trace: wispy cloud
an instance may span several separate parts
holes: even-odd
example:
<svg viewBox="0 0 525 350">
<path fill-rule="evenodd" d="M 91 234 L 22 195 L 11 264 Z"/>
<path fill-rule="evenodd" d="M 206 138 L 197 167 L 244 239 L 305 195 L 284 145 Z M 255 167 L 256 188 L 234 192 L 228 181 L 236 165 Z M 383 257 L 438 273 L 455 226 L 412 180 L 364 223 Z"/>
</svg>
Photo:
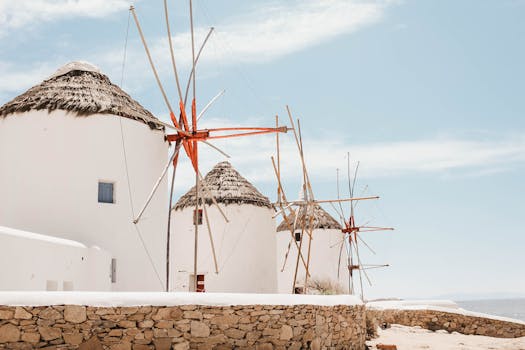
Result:
<svg viewBox="0 0 525 350">
<path fill-rule="evenodd" d="M 85 17 L 97 18 L 106 16 L 129 6 L 129 1 L 123 0 L 17 0 L 15 1 L 0 1 L 0 37 L 10 32 L 10 31 L 44 22 L 66 18 Z"/>
<path fill-rule="evenodd" d="M 2 77 L 0 81 L 0 104 L 2 104 L 12 92 L 21 92 L 30 87 L 50 76 L 58 68 L 49 62 L 39 62 L 29 68 L 22 69 L 11 62 L 0 61 L 0 76 Z"/>
<path fill-rule="evenodd" d="M 201 58 L 200 68 L 214 64 L 233 64 L 241 62 L 267 62 L 313 46 L 341 35 L 351 33 L 378 21 L 384 16 L 385 9 L 391 1 L 387 0 L 367 1 L 337 0 L 327 0 L 317 1 L 272 2 L 272 6 L 262 5 L 251 12 L 232 18 L 227 18 L 216 24 L 215 32 Z M 0 1 L 0 37 L 11 30 L 48 21 L 74 17 L 104 17 L 129 6 L 128 0 L 21 0 L 19 1 Z M 12 62 L 0 63 L 0 72 L 3 78 L 0 84 L 0 93 L 19 91 L 37 83 L 57 69 L 59 65 L 67 62 L 44 62 L 30 69 L 18 67 Z M 142 46 L 135 37 L 135 45 L 130 44 L 127 51 L 126 76 L 127 86 L 144 86 L 144 79 L 152 77 Z M 120 76 L 123 52 L 120 47 L 110 50 L 104 45 L 95 55 L 92 50 L 84 59 L 99 65 L 110 76 Z M 152 38 L 147 36 L 152 55 L 160 72 L 167 72 L 171 70 L 171 64 L 166 36 Z M 188 70 L 191 60 L 190 35 L 186 32 L 173 35 L 173 41 L 178 63 L 181 68 Z M 202 42 L 209 29 L 199 26 L 196 30 L 197 43 Z M 129 35 L 138 35 L 135 30 Z M 137 10 L 140 18 L 140 5 Z"/>
<path fill-rule="evenodd" d="M 480 140 L 438 137 L 429 139 L 374 143 L 363 145 L 354 145 L 343 142 L 343 138 L 331 138 L 312 140 L 304 139 L 305 156 L 310 175 L 315 182 L 333 181 L 337 168 L 346 169 L 346 152 L 348 151 L 354 166 L 356 161 L 360 161 L 360 177 L 365 178 L 373 178 L 389 176 L 405 176 L 431 174 L 461 176 L 487 176 L 504 171 L 508 171 L 517 165 L 525 164 L 525 134 L 519 134 Z M 249 179 L 260 183 L 273 182 L 275 179 L 269 156 L 275 154 L 275 137 L 260 137 L 259 139 L 249 138 L 217 143 L 232 156 L 232 163 L 242 171 Z M 297 150 L 290 134 L 281 137 L 282 178 L 286 181 L 293 181 L 299 178 L 301 169 Z M 220 156 L 210 157 L 215 152 L 210 150 L 202 169 L 210 168 L 216 162 L 220 160 Z M 188 185 L 192 183 L 191 172 L 185 175 L 182 169 L 181 176 Z"/>
<path fill-rule="evenodd" d="M 213 64 L 227 65 L 231 64 L 268 62 L 279 58 L 314 46 L 342 35 L 349 34 L 379 21 L 384 17 L 385 11 L 392 1 L 387 0 L 365 1 L 343 0 L 308 0 L 304 1 L 274 2 L 270 5 L 262 5 L 252 12 L 233 18 L 227 18 L 215 24 L 215 31 L 207 45 L 200 60 L 200 68 Z M 165 72 L 171 69 L 168 41 L 166 37 L 147 37 L 147 28 L 144 28 L 151 52 L 158 69 Z M 178 65 L 187 70 L 191 62 L 190 32 L 177 33 L 172 38 Z M 150 73 L 142 47 L 138 46 L 128 52 L 128 73 L 138 74 Z M 122 55 L 120 52 L 107 52 L 101 55 L 108 66 L 119 67 Z M 197 46 L 202 43 L 210 28 L 196 27 L 195 32 Z M 140 18 L 140 6 L 137 10 Z"/>
<path fill-rule="evenodd" d="M 384 1 L 319 0 L 315 1 L 294 1 L 258 8 L 257 11 L 236 19 L 236 22 L 227 21 L 218 24 L 215 38 L 210 43 L 210 49 L 206 52 L 205 59 L 212 61 L 222 60 L 232 63 L 241 62 L 260 62 L 272 60 L 313 46 L 335 37 L 353 32 L 378 21 L 382 18 L 388 2 Z M 184 33 L 174 37 L 178 51 L 188 53 L 189 33 Z M 202 39 L 207 29 L 201 28 L 197 31 Z"/>
</svg>

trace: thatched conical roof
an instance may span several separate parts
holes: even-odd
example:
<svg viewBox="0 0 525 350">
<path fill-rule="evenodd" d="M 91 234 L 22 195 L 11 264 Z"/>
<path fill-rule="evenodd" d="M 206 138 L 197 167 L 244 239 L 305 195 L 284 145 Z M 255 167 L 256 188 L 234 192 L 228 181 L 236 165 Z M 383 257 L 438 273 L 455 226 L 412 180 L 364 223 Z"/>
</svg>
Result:
<svg viewBox="0 0 525 350">
<path fill-rule="evenodd" d="M 271 204 L 268 198 L 263 195 L 249 182 L 235 170 L 229 162 L 224 161 L 217 164 L 203 179 L 204 184 L 215 198 L 217 202 L 225 205 L 234 204 L 249 204 L 258 206 L 271 208 Z M 196 204 L 195 191 L 195 185 L 177 201 L 174 207 L 177 210 L 181 210 L 187 207 L 194 207 Z M 200 203 L 212 204 L 212 200 L 201 184 L 199 188 L 199 193 Z"/>
<path fill-rule="evenodd" d="M 327 212 L 318 204 L 314 204 L 312 208 L 313 210 L 313 216 L 312 229 L 334 229 L 341 230 L 342 228 L 340 224 Z M 310 229 L 310 218 L 312 215 L 311 211 L 306 212 L 306 207 L 300 207 L 299 210 L 299 216 L 297 222 L 299 227 L 302 227 L 301 223 L 304 219 L 306 223 L 305 228 Z M 284 220 L 277 226 L 277 232 L 284 231 L 289 231 L 289 227 L 286 221 Z M 293 216 L 289 216 L 290 224 L 294 225 L 293 224 L 294 218 Z"/>
<path fill-rule="evenodd" d="M 72 62 L 62 67 L 48 79 L 26 91 L 26 92 L 0 107 L 0 118 L 13 113 L 34 110 L 63 110 L 73 112 L 80 116 L 87 116 L 100 113 L 112 114 L 139 121 L 149 125 L 151 129 L 163 130 L 164 126 L 148 111 L 119 87 L 113 84 L 107 76 L 101 73 L 97 67 L 85 62 Z"/>
</svg>

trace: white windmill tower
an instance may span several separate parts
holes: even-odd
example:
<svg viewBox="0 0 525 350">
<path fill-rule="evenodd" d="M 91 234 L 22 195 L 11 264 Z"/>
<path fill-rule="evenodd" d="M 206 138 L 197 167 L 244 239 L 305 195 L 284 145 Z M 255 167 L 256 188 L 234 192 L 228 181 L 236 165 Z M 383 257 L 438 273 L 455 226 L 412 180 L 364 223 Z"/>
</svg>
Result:
<svg viewBox="0 0 525 350">
<path fill-rule="evenodd" d="M 302 239 L 306 240 L 301 247 L 302 256 L 308 256 L 307 248 L 310 244 L 311 239 L 314 247 L 311 251 L 309 269 L 311 283 L 318 283 L 323 282 L 342 289 L 346 282 L 346 277 L 342 274 L 338 274 L 339 244 L 341 241 L 341 232 L 342 226 L 326 211 L 320 205 L 315 204 L 312 211 L 305 218 L 306 212 L 301 209 L 298 215 L 297 222 L 307 221 L 307 230 L 311 230 L 312 237 L 305 235 L 301 238 L 301 233 L 299 229 L 295 230 L 293 239 L 298 243 Z M 278 288 L 280 293 L 290 293 L 290 283 L 293 279 L 294 270 L 295 266 L 290 262 L 296 262 L 298 251 L 297 249 L 291 249 L 293 243 L 290 238 L 290 230 L 284 219 L 277 228 L 277 240 Z M 297 277 L 298 282 L 306 279 L 305 271 L 302 269 Z M 310 228 L 310 215 L 313 219 Z M 300 228 L 297 224 L 295 228 Z"/>
<path fill-rule="evenodd" d="M 159 183 L 163 195 L 152 200 L 147 217 L 139 228 L 132 225 L 133 210 L 145 199 L 147 191 L 164 166 L 168 150 L 163 124 L 115 84 L 95 66 L 84 62 L 72 62 L 62 67 L 52 76 L 0 107 L 0 225 L 81 242 L 89 246 L 96 245 L 110 252 L 113 258 L 113 290 L 158 290 L 163 287 L 159 279 L 164 267 L 163 260 L 159 252 L 164 250 L 164 239 L 157 233 L 165 231 L 167 192 L 167 181 Z M 107 278 L 111 266 L 106 266 L 103 278 Z"/>
<path fill-rule="evenodd" d="M 320 204 L 330 204 L 348 202 L 353 203 L 358 201 L 378 198 L 377 196 L 356 198 L 352 197 L 334 200 L 315 200 L 312 187 L 306 165 L 299 119 L 296 128 L 289 107 L 287 111 L 292 128 L 301 163 L 302 177 L 302 188 L 298 200 L 289 201 L 284 191 L 280 176 L 281 172 L 280 165 L 279 136 L 276 137 L 277 145 L 277 163 L 272 156 L 272 161 L 278 186 L 276 207 L 278 211 L 276 215 L 281 215 L 283 220 L 279 227 L 279 232 L 288 232 L 289 242 L 286 246 L 286 234 L 279 234 L 278 245 L 278 250 L 282 255 L 284 251 L 284 261 L 279 272 L 279 292 L 286 292 L 286 284 L 288 284 L 288 291 L 292 293 L 308 293 L 309 281 L 313 276 L 313 271 L 322 276 L 326 276 L 329 270 L 337 273 L 337 281 L 340 276 L 336 267 L 339 258 L 333 253 L 332 244 L 323 244 L 334 240 L 335 231 L 328 233 L 318 230 L 326 225 L 327 229 L 332 230 L 337 228 L 342 229 L 332 217 L 321 208 Z M 291 251 L 294 258 L 292 260 L 293 268 L 286 267 Z"/>
<path fill-rule="evenodd" d="M 174 207 L 172 215 L 172 243 L 171 248 L 172 256 L 171 265 L 175 267 L 172 276 L 172 290 L 184 291 L 191 288 L 195 277 L 193 273 L 193 252 L 185 242 L 192 241 L 195 223 L 201 226 L 198 246 L 199 268 L 197 276 L 197 291 L 216 292 L 276 293 L 277 287 L 274 223 L 272 206 L 268 198 L 263 195 L 228 162 L 220 162 L 203 178 L 199 196 L 203 202 L 198 212 L 195 211 L 196 196 L 194 187 L 181 197 Z M 219 207 L 230 220 L 224 222 Z M 214 197 L 218 206 L 215 206 L 210 196 Z M 203 186 L 209 189 L 209 193 L 203 190 Z"/>
<path fill-rule="evenodd" d="M 133 16 L 154 76 L 170 116 L 173 133 L 166 136 L 167 140 L 174 145 L 172 154 L 156 182 L 152 182 L 154 185 L 142 208 L 133 220 L 134 224 L 139 225 L 144 214 L 149 207 L 150 201 L 154 198 L 159 186 L 164 180 L 169 168 L 173 167 L 170 196 L 170 203 L 168 208 L 169 216 L 171 216 L 172 196 L 175 183 L 175 176 L 181 148 L 189 159 L 195 174 L 195 185 L 194 190 L 196 198 L 194 202 L 196 214 L 202 209 L 201 187 L 221 214 L 223 221 L 227 223 L 228 219 L 207 187 L 199 170 L 199 145 L 204 144 L 228 156 L 209 141 L 212 140 L 272 133 L 287 132 L 288 128 L 284 127 L 269 128 L 265 127 L 222 127 L 206 129 L 199 129 L 198 124 L 200 119 L 221 93 L 214 98 L 205 106 L 201 109 L 197 104 L 196 69 L 200 56 L 213 30 L 212 27 L 197 51 L 196 48 L 193 15 L 193 1 L 189 0 L 189 10 L 191 45 L 191 68 L 184 95 L 177 68 L 171 34 L 167 0 L 164 0 L 165 19 L 172 66 L 177 89 L 178 98 L 177 109 L 174 109 L 159 77 L 157 69 L 153 61 L 134 7 L 130 6 L 130 12 Z M 166 233 L 165 278 L 165 291 L 171 290 L 170 284 L 171 268 L 170 262 L 171 234 L 171 220 L 168 216 Z M 196 219 L 193 228 L 193 276 L 197 276 L 199 269 L 199 226 Z M 198 290 L 198 279 L 194 277 L 193 286 L 189 290 Z M 212 226 L 205 216 L 207 227 Z M 191 104 L 187 101 L 191 90 Z"/>
</svg>

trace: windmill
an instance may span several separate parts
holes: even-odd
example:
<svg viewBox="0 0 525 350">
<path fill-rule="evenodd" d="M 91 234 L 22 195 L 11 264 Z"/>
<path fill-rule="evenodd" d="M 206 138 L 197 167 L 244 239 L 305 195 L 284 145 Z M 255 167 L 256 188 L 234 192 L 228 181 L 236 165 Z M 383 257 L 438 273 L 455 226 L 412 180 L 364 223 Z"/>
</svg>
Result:
<svg viewBox="0 0 525 350">
<path fill-rule="evenodd" d="M 330 203 L 341 219 L 343 238 L 340 244 L 338 266 L 338 274 L 339 274 L 342 256 L 343 247 L 345 248 L 347 260 L 348 278 L 348 288 L 350 294 L 356 294 L 356 284 L 354 280 L 355 276 L 354 271 L 358 270 L 359 284 L 359 294 L 361 299 L 364 300 L 363 283 L 363 274 L 370 286 L 372 285 L 370 277 L 368 275 L 367 270 L 390 266 L 387 264 L 363 264 L 360 257 L 360 246 L 362 245 L 369 249 L 374 255 L 375 252 L 360 235 L 361 233 L 383 231 L 390 231 L 395 229 L 388 227 L 368 226 L 368 222 L 362 225 L 356 225 L 355 212 L 358 202 L 350 202 L 350 208 L 348 218 L 345 218 L 345 213 L 342 203 L 338 201 L 338 207 Z M 353 197 L 360 163 L 358 162 L 355 168 L 353 180 L 351 176 L 350 156 L 347 152 L 347 168 L 348 190 L 350 197 Z M 339 174 L 339 169 L 337 169 L 337 192 L 338 198 L 340 197 Z M 363 194 L 369 188 L 365 187 Z M 374 198 L 379 200 L 379 197 Z"/>
<path fill-rule="evenodd" d="M 276 135 L 277 151 L 277 160 L 273 157 L 271 157 L 273 167 L 277 181 L 277 200 L 275 204 L 277 211 L 276 216 L 282 216 L 285 225 L 290 234 L 290 240 L 287 247 L 281 272 L 283 272 L 287 263 L 292 248 L 297 250 L 291 291 L 293 294 L 298 293 L 307 293 L 308 287 L 308 280 L 311 276 L 310 271 L 311 263 L 312 241 L 315 239 L 313 234 L 317 211 L 322 210 L 319 205 L 328 203 L 332 204 L 337 203 L 349 202 L 353 203 L 362 200 L 375 199 L 379 197 L 343 198 L 331 200 L 316 200 L 313 191 L 305 161 L 300 124 L 298 119 L 296 127 L 289 107 L 287 105 L 287 111 L 296 146 L 300 157 L 302 175 L 300 197 L 298 200 L 289 201 L 284 190 L 281 179 L 280 152 L 280 145 L 279 134 Z M 300 269 L 304 269 L 305 277 L 302 286 L 298 283 L 298 274 Z M 304 238 L 308 239 L 305 255 L 303 253 L 303 246 Z M 278 125 L 278 117 L 276 117 L 276 125 Z"/>
<path fill-rule="evenodd" d="M 167 141 L 175 143 L 174 151 L 154 186 L 145 203 L 133 222 L 137 225 L 143 214 L 169 169 L 173 165 L 171 184 L 167 236 L 166 279 L 166 291 L 169 291 L 170 261 L 170 230 L 171 210 L 175 176 L 181 147 L 189 159 L 195 174 L 196 204 L 195 215 L 198 215 L 201 200 L 199 196 L 199 186 L 202 182 L 203 177 L 199 170 L 199 161 L 198 144 L 202 143 L 209 146 L 228 157 L 224 152 L 212 144 L 209 140 L 248 136 L 272 133 L 287 132 L 288 128 L 285 126 L 272 128 L 268 127 L 228 127 L 208 129 L 198 129 L 199 120 L 218 97 L 222 96 L 222 92 L 215 96 L 198 114 L 196 100 L 196 67 L 200 56 L 214 28 L 211 27 L 197 53 L 195 44 L 193 14 L 193 1 L 189 0 L 190 31 L 191 35 L 192 67 L 187 83 L 184 95 L 183 95 L 175 58 L 171 34 L 167 0 L 164 0 L 165 19 L 171 60 L 176 83 L 179 100 L 178 119 L 162 84 L 154 64 L 134 7 L 130 6 L 130 11 L 133 17 L 146 53 L 152 71 L 169 113 L 173 126 L 168 126 L 175 132 L 166 136 Z M 198 255 L 198 220 L 194 218 L 194 276 L 197 276 Z M 203 206 L 204 214 L 211 242 L 212 252 L 215 259 L 215 254 L 212 236 L 205 205 Z M 226 221 L 228 220 L 212 196 L 210 191 L 204 188 Z M 192 99 L 188 114 L 187 105 L 191 84 Z M 197 292 L 197 277 L 194 287 Z M 191 120 L 187 117 L 191 114 Z"/>
</svg>

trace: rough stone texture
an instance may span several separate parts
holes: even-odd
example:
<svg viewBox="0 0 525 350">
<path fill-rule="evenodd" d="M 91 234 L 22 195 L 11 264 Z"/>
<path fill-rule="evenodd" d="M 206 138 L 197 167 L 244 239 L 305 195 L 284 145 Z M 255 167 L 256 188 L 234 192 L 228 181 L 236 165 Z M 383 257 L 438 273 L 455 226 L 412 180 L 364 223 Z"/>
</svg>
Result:
<svg viewBox="0 0 525 350">
<path fill-rule="evenodd" d="M 445 330 L 449 332 L 456 332 L 468 335 L 481 335 L 502 338 L 516 338 L 525 336 L 525 324 L 504 321 L 487 318 L 464 315 L 456 313 L 431 310 L 400 310 L 392 309 L 382 310 L 368 309 L 366 318 L 373 324 L 380 325 L 384 323 L 391 324 L 398 324 L 408 326 L 417 326 L 434 331 L 439 330 Z"/>
<path fill-rule="evenodd" d="M 184 305 L 172 307 L 99 307 L 66 305 L 43 307 L 0 307 L 2 318 L 0 322 L 0 349 L 41 349 L 68 350 L 72 349 L 89 350 L 139 350 L 166 349 L 187 350 L 256 349 L 265 350 L 304 349 L 336 349 L 363 350 L 365 340 L 365 306 L 320 306 L 308 305 L 286 306 L 264 305 L 230 306 L 212 306 Z"/>
<path fill-rule="evenodd" d="M 20 307 L 16 307 L 14 314 L 14 318 L 17 319 L 22 319 L 27 320 L 32 319 L 33 315 L 25 310 L 24 308 Z"/>
<path fill-rule="evenodd" d="M 66 322 L 77 323 L 81 323 L 85 321 L 87 317 L 86 314 L 86 307 L 82 306 L 70 305 L 65 307 L 64 314 L 64 318 Z"/>
<path fill-rule="evenodd" d="M 12 324 L 8 323 L 0 327 L 0 343 L 3 342 L 16 342 L 19 340 L 20 336 L 20 331 L 18 327 Z"/>
</svg>

